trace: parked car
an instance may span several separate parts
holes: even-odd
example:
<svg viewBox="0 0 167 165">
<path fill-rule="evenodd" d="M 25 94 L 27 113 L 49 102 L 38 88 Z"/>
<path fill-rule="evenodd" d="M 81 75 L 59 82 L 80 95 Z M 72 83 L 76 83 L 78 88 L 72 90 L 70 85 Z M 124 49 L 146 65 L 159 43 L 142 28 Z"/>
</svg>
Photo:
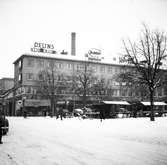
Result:
<svg viewBox="0 0 167 165">
<path fill-rule="evenodd" d="M 8 133 L 9 129 L 9 122 L 7 118 L 6 117 L 2 117 L 2 134 L 5 135 Z"/>
</svg>

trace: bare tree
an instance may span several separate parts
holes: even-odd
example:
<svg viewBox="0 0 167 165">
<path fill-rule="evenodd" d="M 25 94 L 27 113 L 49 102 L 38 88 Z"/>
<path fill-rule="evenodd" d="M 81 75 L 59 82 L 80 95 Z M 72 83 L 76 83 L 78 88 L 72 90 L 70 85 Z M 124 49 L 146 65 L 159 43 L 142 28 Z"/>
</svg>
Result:
<svg viewBox="0 0 167 165">
<path fill-rule="evenodd" d="M 82 103 L 84 107 L 87 103 L 87 99 L 91 91 L 93 84 L 94 80 L 94 76 L 93 71 L 89 62 L 85 61 L 83 63 L 79 65 L 79 67 L 75 72 L 75 74 L 73 78 L 73 88 L 74 92 L 77 96 L 82 98 Z"/>
<path fill-rule="evenodd" d="M 105 99 L 106 97 L 107 99 L 107 94 L 106 93 L 108 89 L 108 85 L 109 86 L 106 80 L 105 82 L 105 79 L 102 79 L 103 78 L 96 80 L 97 81 L 93 84 L 92 88 L 92 92 L 98 101 L 99 102 Z"/>
<path fill-rule="evenodd" d="M 140 99 L 138 100 L 142 101 L 148 98 L 148 87 L 140 81 L 140 76 L 139 78 L 138 72 L 135 71 L 137 70 L 132 70 L 130 71 L 122 72 L 116 76 L 116 79 L 119 83 L 121 87 L 122 88 L 120 89 L 125 88 L 128 90 L 129 94 L 129 95 L 133 97 L 133 101 L 134 100 Z"/>
<path fill-rule="evenodd" d="M 56 109 L 55 109 L 58 98 L 60 98 L 61 88 L 62 90 L 65 86 L 65 83 L 63 75 L 61 75 L 57 68 L 57 67 L 53 61 L 50 61 L 48 66 L 47 66 L 42 70 L 40 71 L 38 77 L 39 75 L 39 80 L 37 82 L 37 87 L 38 87 L 37 91 L 40 95 L 45 97 L 46 98 L 50 100 L 51 114 L 52 117 L 56 111 L 56 116 L 57 114 Z"/>
<path fill-rule="evenodd" d="M 164 83 L 162 79 L 164 72 L 162 69 L 163 63 L 167 56 L 166 51 L 166 43 L 167 39 L 166 35 L 162 32 L 157 30 L 150 31 L 148 27 L 144 25 L 144 27 L 142 31 L 141 36 L 138 42 L 133 42 L 129 40 L 127 42 L 123 41 L 124 47 L 126 53 L 123 56 L 123 61 L 133 65 L 136 70 L 138 74 L 135 77 L 136 81 L 139 81 L 140 84 L 145 84 L 148 89 L 149 93 L 150 107 L 151 111 L 150 116 L 150 120 L 153 121 L 155 120 L 154 114 L 154 110 L 153 106 L 154 102 L 154 95 L 155 89 Z"/>
</svg>

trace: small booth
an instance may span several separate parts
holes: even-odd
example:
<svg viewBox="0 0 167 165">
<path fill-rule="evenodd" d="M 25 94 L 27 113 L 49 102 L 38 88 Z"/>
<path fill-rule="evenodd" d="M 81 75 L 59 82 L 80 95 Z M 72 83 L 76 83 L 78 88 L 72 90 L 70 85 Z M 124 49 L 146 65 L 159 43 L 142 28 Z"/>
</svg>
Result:
<svg viewBox="0 0 167 165">
<path fill-rule="evenodd" d="M 93 105 L 96 110 L 99 111 L 103 111 L 105 118 L 114 118 L 122 116 L 120 117 L 126 117 L 130 116 L 130 110 L 129 112 L 130 107 L 130 103 L 129 103 L 126 101 L 103 101 L 99 104 L 97 104 Z"/>
<path fill-rule="evenodd" d="M 166 108 L 167 104 L 164 102 L 155 102 L 153 103 L 154 107 L 154 110 L 155 116 L 159 116 L 159 117 L 163 115 L 164 113 L 166 116 L 167 113 Z M 150 106 L 151 106 L 150 102 L 141 102 L 143 106 L 143 116 L 149 116 L 150 114 Z"/>
</svg>

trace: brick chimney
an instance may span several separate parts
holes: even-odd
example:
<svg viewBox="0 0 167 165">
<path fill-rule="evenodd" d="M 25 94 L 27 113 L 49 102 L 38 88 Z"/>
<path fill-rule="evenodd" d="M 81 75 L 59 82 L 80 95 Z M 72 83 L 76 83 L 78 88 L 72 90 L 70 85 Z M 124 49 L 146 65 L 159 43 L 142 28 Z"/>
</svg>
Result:
<svg viewBox="0 0 167 165">
<path fill-rule="evenodd" d="M 77 33 L 73 32 L 71 34 L 71 55 L 75 56 L 76 54 L 76 34 Z"/>
</svg>

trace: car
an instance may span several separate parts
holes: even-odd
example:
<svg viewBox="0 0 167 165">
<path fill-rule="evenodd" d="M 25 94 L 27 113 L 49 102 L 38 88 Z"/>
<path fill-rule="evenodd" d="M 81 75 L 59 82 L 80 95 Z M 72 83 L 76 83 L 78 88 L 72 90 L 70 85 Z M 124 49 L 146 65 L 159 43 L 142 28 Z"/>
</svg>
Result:
<svg viewBox="0 0 167 165">
<path fill-rule="evenodd" d="M 6 117 L 2 117 L 2 135 L 6 135 L 8 133 L 9 129 L 9 122 L 7 118 Z"/>
</svg>

